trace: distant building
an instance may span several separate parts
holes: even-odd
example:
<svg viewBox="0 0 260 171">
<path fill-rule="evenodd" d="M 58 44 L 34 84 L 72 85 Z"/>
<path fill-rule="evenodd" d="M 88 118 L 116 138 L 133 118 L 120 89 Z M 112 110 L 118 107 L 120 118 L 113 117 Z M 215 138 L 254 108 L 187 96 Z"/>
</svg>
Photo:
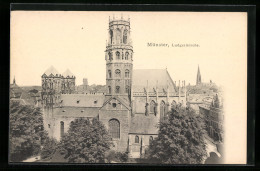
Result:
<svg viewBox="0 0 260 171">
<path fill-rule="evenodd" d="M 71 73 L 69 69 L 68 69 L 62 74 L 61 74 L 52 66 L 46 70 L 42 76 L 42 91 L 41 93 L 42 97 L 42 101 L 43 105 L 49 108 L 53 108 L 52 107 L 60 102 L 60 95 L 63 94 L 71 94 L 75 92 L 75 79 L 76 77 Z"/>
<path fill-rule="evenodd" d="M 223 135 L 224 131 L 223 126 L 224 117 L 223 110 L 223 103 L 220 99 L 217 94 L 216 94 L 213 99 L 210 106 L 201 105 L 199 106 L 200 114 L 204 117 L 206 125 L 206 129 L 208 132 L 208 134 L 214 141 L 223 142 Z"/>
<path fill-rule="evenodd" d="M 22 90 L 24 89 L 20 87 L 16 84 L 15 77 L 13 80 L 13 84 L 10 85 L 10 101 L 14 101 L 18 102 L 22 105 L 33 105 L 37 107 L 39 107 L 41 102 L 40 93 L 38 92 L 39 91 L 34 89 L 30 90 Z"/>
</svg>

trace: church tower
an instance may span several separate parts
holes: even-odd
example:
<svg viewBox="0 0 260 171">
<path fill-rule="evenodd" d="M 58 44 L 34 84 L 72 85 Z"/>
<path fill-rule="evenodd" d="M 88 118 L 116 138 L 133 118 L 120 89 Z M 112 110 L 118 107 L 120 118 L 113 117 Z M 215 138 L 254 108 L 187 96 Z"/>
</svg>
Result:
<svg viewBox="0 0 260 171">
<path fill-rule="evenodd" d="M 199 66 L 198 67 L 197 76 L 196 85 L 202 84 L 201 83 L 201 76 Z"/>
<path fill-rule="evenodd" d="M 108 33 L 109 37 L 107 42 L 105 54 L 106 64 L 106 87 L 107 91 L 106 96 L 119 96 L 125 99 L 130 98 L 131 88 L 132 83 L 133 59 L 133 49 L 131 40 L 130 35 L 130 19 L 126 20 L 121 16 L 121 19 L 116 19 L 113 17 L 112 21 L 109 17 L 109 26 Z"/>
</svg>

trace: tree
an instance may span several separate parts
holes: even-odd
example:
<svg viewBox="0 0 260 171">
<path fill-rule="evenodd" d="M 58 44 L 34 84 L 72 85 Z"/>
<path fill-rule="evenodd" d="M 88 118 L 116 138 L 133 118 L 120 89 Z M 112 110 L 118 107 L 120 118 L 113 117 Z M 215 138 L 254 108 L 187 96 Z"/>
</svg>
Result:
<svg viewBox="0 0 260 171">
<path fill-rule="evenodd" d="M 40 152 L 41 156 L 41 159 L 51 159 L 56 151 L 58 143 L 54 138 L 52 138 L 48 137 L 48 134 L 45 130 L 44 135 L 44 139 L 42 145 L 41 154 Z"/>
<path fill-rule="evenodd" d="M 105 161 L 105 154 L 110 148 L 110 138 L 103 124 L 95 117 L 91 122 L 89 119 L 79 118 L 71 122 L 68 132 L 63 136 L 59 146 L 59 151 L 65 155 L 65 159 L 68 159 L 68 162 L 79 163 L 99 163 Z"/>
<path fill-rule="evenodd" d="M 14 162 L 18 162 L 24 160 L 33 155 L 35 155 L 39 153 L 40 152 L 41 142 L 44 137 L 43 123 L 43 119 L 42 114 L 40 108 L 36 108 L 32 106 L 22 105 L 21 106 L 19 102 L 16 102 L 10 101 L 10 118 L 9 137 L 10 161 Z"/>
<path fill-rule="evenodd" d="M 158 137 L 154 139 L 151 143 L 147 152 L 147 157 L 150 162 L 155 162 L 169 164 L 198 164 L 203 162 L 203 160 L 206 156 L 206 145 L 204 141 L 203 135 L 205 132 L 203 128 L 204 126 L 203 120 L 197 116 L 193 110 L 188 108 L 179 107 L 176 109 L 172 109 L 168 116 L 168 118 L 161 122 L 160 121 L 160 126 L 159 130 Z"/>
</svg>

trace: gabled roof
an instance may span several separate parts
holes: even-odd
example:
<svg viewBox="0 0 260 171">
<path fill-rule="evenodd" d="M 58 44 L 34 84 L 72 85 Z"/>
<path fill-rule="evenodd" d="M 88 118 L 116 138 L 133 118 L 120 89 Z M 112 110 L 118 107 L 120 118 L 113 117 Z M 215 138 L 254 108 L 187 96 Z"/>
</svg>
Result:
<svg viewBox="0 0 260 171">
<path fill-rule="evenodd" d="M 99 108 L 89 107 L 63 107 L 61 108 L 54 108 L 53 113 L 54 116 L 57 117 L 87 117 L 91 118 L 96 117 L 98 116 Z"/>
<path fill-rule="evenodd" d="M 129 110 L 131 109 L 129 100 L 125 100 L 117 96 L 110 96 L 112 97 L 107 97 L 102 107 L 106 105 L 108 103 L 113 99 L 116 99 L 122 104 Z"/>
<path fill-rule="evenodd" d="M 59 73 L 53 66 L 51 66 L 44 72 L 43 76 L 45 73 L 45 75 L 50 76 L 51 74 L 55 76 L 60 74 Z"/>
<path fill-rule="evenodd" d="M 167 86 L 169 87 L 169 91 L 171 92 L 175 92 L 176 88 L 176 87 L 169 74 L 167 70 L 165 69 L 135 69 L 137 70 L 133 70 L 133 91 L 136 92 L 143 92 L 145 88 L 146 90 L 147 88 L 147 83 L 148 85 L 148 90 L 149 92 L 153 92 L 156 90 L 156 86 L 159 92 L 162 92 L 167 90 Z"/>
<path fill-rule="evenodd" d="M 68 69 L 62 74 L 64 78 L 65 77 L 66 78 L 67 77 L 71 77 L 75 75 Z"/>
<path fill-rule="evenodd" d="M 135 116 L 131 118 L 131 122 L 130 129 L 129 133 L 138 134 L 158 134 L 159 124 L 159 117 L 152 115 L 146 116 L 143 114 L 135 114 Z"/>
<path fill-rule="evenodd" d="M 102 107 L 103 103 L 104 103 L 105 97 L 104 95 L 94 95 L 76 94 L 62 94 L 61 97 L 62 102 L 61 104 L 62 106 L 79 107 L 93 107 L 98 108 Z"/>
</svg>

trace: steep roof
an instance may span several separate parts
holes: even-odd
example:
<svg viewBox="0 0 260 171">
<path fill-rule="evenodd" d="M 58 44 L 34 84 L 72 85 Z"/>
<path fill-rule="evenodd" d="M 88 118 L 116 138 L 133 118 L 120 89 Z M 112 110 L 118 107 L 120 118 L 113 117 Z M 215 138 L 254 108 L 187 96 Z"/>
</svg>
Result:
<svg viewBox="0 0 260 171">
<path fill-rule="evenodd" d="M 61 97 L 62 102 L 62 106 L 80 107 L 94 107 L 98 108 L 102 107 L 103 103 L 104 103 L 105 97 L 104 95 L 94 95 L 76 94 L 62 94 Z"/>
<path fill-rule="evenodd" d="M 131 122 L 130 129 L 129 133 L 140 134 L 158 134 L 158 130 L 159 118 L 153 115 L 146 116 L 143 114 L 136 114 L 135 116 L 131 118 Z"/>
<path fill-rule="evenodd" d="M 64 117 L 62 116 L 71 117 L 89 117 L 91 118 L 96 117 L 98 116 L 99 108 L 80 107 L 63 107 L 61 108 L 54 108 L 53 113 L 54 116 L 59 117 L 57 116 Z"/>
<path fill-rule="evenodd" d="M 145 87 L 146 90 L 147 88 L 147 83 L 148 85 L 148 91 L 152 93 L 157 86 L 159 92 L 161 92 L 164 90 L 162 89 L 167 90 L 167 86 L 169 87 L 169 91 L 171 92 L 175 92 L 176 88 L 175 84 L 173 82 L 171 77 L 166 69 L 135 69 L 137 70 L 133 70 L 133 91 L 136 92 L 143 92 Z"/>
<path fill-rule="evenodd" d="M 55 77 L 55 75 L 59 75 L 59 72 L 52 66 L 51 66 L 43 73 L 46 74 L 48 76 L 50 76 L 52 73 Z"/>
<path fill-rule="evenodd" d="M 68 69 L 62 74 L 64 77 L 69 77 L 67 76 L 71 77 L 75 75 Z"/>
</svg>

